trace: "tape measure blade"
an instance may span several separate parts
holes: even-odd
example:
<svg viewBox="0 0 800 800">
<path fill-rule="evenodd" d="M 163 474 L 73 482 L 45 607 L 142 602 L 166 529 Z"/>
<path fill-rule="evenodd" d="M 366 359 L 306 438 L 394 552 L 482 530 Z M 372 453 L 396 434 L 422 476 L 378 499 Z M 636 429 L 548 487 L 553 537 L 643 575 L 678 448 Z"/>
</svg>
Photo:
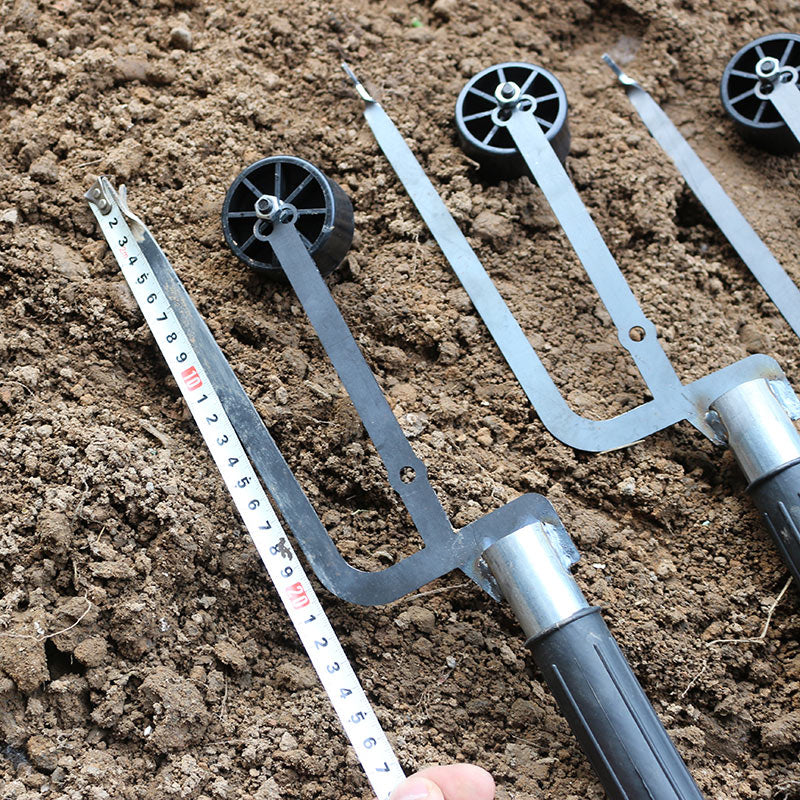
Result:
<svg viewBox="0 0 800 800">
<path fill-rule="evenodd" d="M 377 796 L 384 800 L 403 778 L 403 772 L 384 732 L 302 566 L 253 468 L 216 391 L 167 297 L 116 203 L 112 202 L 112 210 L 103 216 L 93 203 L 91 208 L 195 421 L 222 478 L 271 578 L 303 645 Z"/>
</svg>

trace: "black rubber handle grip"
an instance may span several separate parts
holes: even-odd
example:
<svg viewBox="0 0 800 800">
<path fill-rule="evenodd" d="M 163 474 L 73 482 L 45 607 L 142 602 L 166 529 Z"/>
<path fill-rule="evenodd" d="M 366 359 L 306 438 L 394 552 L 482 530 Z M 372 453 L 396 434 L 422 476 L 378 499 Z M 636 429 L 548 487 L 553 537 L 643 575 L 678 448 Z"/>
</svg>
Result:
<svg viewBox="0 0 800 800">
<path fill-rule="evenodd" d="M 762 513 L 767 527 L 796 583 L 800 586 L 800 493 L 800 462 L 794 462 L 755 482 L 748 489 L 756 506 Z"/>
<path fill-rule="evenodd" d="M 594 768 L 609 798 L 616 800 L 702 800 L 703 796 L 691 776 L 602 618 L 598 608 L 588 608 L 527 642 L 561 710 Z"/>
</svg>

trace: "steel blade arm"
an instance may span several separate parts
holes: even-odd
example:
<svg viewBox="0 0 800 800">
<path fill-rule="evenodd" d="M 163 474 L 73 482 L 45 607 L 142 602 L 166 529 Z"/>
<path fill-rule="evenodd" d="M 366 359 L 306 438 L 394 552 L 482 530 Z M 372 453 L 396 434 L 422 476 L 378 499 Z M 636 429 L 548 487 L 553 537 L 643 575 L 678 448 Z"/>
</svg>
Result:
<svg viewBox="0 0 800 800">
<path fill-rule="evenodd" d="M 426 466 L 416 455 L 401 428 L 316 265 L 306 249 L 295 227 L 290 224 L 277 224 L 268 238 L 274 252 L 348 393 L 368 433 L 386 466 L 390 483 L 403 500 L 417 527 L 425 537 L 444 539 L 453 537 L 452 527 L 428 480 Z"/>
<path fill-rule="evenodd" d="M 507 123 L 507 128 L 516 146 L 554 213 L 616 327 L 619 342 L 630 354 L 650 391 L 656 399 L 670 393 L 679 395 L 681 384 L 658 339 L 656 327 L 645 315 L 567 173 L 531 111 L 516 108 Z"/>
<path fill-rule="evenodd" d="M 237 433 L 270 495 L 289 525 L 314 572 L 328 590 L 345 600 L 365 605 L 375 605 L 390 602 L 450 571 L 469 558 L 469 554 L 458 553 L 456 545 L 463 543 L 453 536 L 453 551 L 447 558 L 431 559 L 424 549 L 381 571 L 369 572 L 354 568 L 342 557 L 286 462 L 272 437 L 165 255 L 148 231 L 144 229 L 140 246 L 164 290 L 183 328 L 187 331 L 205 370 L 215 387 Z"/>
<path fill-rule="evenodd" d="M 778 81 L 768 97 L 796 139 L 800 142 L 800 90 L 795 82 L 785 83 Z"/>
</svg>

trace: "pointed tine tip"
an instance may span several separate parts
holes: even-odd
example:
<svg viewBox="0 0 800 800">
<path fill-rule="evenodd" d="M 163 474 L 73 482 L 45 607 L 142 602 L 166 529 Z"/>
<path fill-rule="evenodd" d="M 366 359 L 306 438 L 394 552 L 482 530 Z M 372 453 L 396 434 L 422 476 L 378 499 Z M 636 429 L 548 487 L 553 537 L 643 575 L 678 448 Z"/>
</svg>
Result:
<svg viewBox="0 0 800 800">
<path fill-rule="evenodd" d="M 609 68 L 613 71 L 619 82 L 626 86 L 636 86 L 638 85 L 636 81 L 625 73 L 617 64 L 608 53 L 604 53 L 602 58 Z"/>
<path fill-rule="evenodd" d="M 609 67 L 613 71 L 618 78 L 623 74 L 620 68 L 614 61 L 608 53 L 603 53 L 602 59 Z"/>
<path fill-rule="evenodd" d="M 376 102 L 367 91 L 363 84 L 355 74 L 352 69 L 344 60 L 341 64 L 342 68 L 355 87 L 360 97 L 367 103 L 371 103 Z"/>
<path fill-rule="evenodd" d="M 341 61 L 341 67 L 345 73 L 352 82 L 357 85 L 359 82 L 353 71 L 346 61 Z"/>
</svg>

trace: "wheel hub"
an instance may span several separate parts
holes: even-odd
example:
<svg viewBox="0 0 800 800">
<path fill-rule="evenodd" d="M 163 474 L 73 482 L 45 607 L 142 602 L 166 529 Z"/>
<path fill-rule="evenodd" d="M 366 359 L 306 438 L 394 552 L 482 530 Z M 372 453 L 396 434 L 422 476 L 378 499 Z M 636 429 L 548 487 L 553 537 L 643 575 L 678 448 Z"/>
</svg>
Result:
<svg viewBox="0 0 800 800">
<path fill-rule="evenodd" d="M 269 238 L 276 224 L 293 223 L 323 275 L 327 275 L 340 264 L 346 255 L 353 235 L 353 217 L 352 204 L 340 187 L 309 162 L 292 156 L 274 156 L 251 164 L 233 181 L 223 205 L 222 222 L 226 241 L 234 254 L 249 266 L 278 276 L 283 273 L 274 256 Z"/>
<path fill-rule="evenodd" d="M 460 94 L 456 104 L 456 124 L 460 141 L 465 153 L 498 178 L 509 178 L 528 173 L 523 161 L 507 130 L 507 123 L 515 107 L 535 114 L 536 119 L 563 163 L 569 150 L 569 132 L 567 124 L 567 102 L 564 90 L 559 81 L 548 71 L 538 66 L 522 62 L 505 62 L 486 69 L 471 78 Z"/>
</svg>

